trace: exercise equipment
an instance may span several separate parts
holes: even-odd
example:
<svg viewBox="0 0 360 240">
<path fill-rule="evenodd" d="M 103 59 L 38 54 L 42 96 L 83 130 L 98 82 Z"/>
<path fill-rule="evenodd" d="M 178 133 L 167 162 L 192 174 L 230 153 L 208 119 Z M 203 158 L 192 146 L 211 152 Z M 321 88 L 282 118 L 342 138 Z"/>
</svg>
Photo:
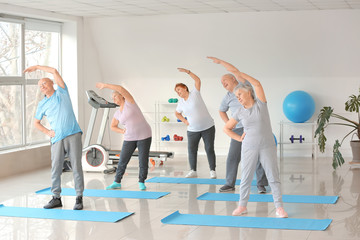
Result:
<svg viewBox="0 0 360 240">
<path fill-rule="evenodd" d="M 164 122 L 169 122 L 171 120 L 165 116 L 164 116 L 161 121 Z"/>
<path fill-rule="evenodd" d="M 133 212 L 121 212 L 99 211 L 76 210 L 58 209 L 31 208 L 25 207 L 10 207 L 0 204 L 0 216 L 13 217 L 29 218 L 48 219 L 65 220 L 80 221 L 108 222 L 117 222 L 135 213 Z"/>
<path fill-rule="evenodd" d="M 105 131 L 105 128 L 109 117 L 109 113 L 110 109 L 118 107 L 115 103 L 108 102 L 103 98 L 99 96 L 92 90 L 88 90 L 86 93 L 88 99 L 88 103 L 92 106 L 92 110 L 85 138 L 83 148 L 82 165 L 84 171 L 95 172 L 102 172 L 106 174 L 114 172 L 117 168 L 111 165 L 119 161 L 121 150 L 111 150 L 106 148 L 101 144 L 102 142 Z M 100 127 L 98 136 L 97 140 L 95 144 L 90 145 L 90 142 L 94 127 L 97 114 L 99 107 L 104 109 Z M 150 151 L 149 156 L 154 159 L 166 162 L 167 158 L 174 158 L 174 152 L 156 151 Z M 132 156 L 137 158 L 138 154 L 138 151 L 135 151 Z"/>
<path fill-rule="evenodd" d="M 290 178 L 288 179 L 292 181 L 290 182 L 293 182 L 297 180 L 301 182 L 306 179 L 300 174 L 299 177 L 295 177 L 294 174 L 291 174 Z"/>
<path fill-rule="evenodd" d="M 175 212 L 160 220 L 164 224 L 187 225 L 204 226 L 227 227 L 250 228 L 275 229 L 303 230 L 313 231 L 316 230 L 326 230 L 332 221 L 331 219 L 312 219 L 290 218 L 257 217 L 248 217 L 244 216 L 240 217 L 236 216 L 212 215 L 194 214 L 182 214 L 178 211 Z"/>
<path fill-rule="evenodd" d="M 101 145 L 105 131 L 106 126 L 108 119 L 109 113 L 111 108 L 115 108 L 119 105 L 107 101 L 103 98 L 99 96 L 92 90 L 88 90 L 86 93 L 88 99 L 88 103 L 92 106 L 92 110 L 85 138 L 83 148 L 82 165 L 84 171 L 91 171 L 109 173 L 113 172 L 117 169 L 114 167 L 109 167 L 108 163 L 109 159 L 109 149 L 107 149 L 102 145 Z M 90 145 L 89 146 L 92 135 L 96 119 L 97 113 L 100 107 L 104 109 L 98 136 L 96 144 Z"/>
<path fill-rule="evenodd" d="M 277 139 L 275 135 L 276 134 L 273 134 L 275 142 L 276 147 L 277 145 Z"/>
<path fill-rule="evenodd" d="M 164 141 L 170 141 L 170 136 L 168 135 L 164 136 L 166 137 L 161 137 L 161 140 Z"/>
<path fill-rule="evenodd" d="M 167 101 L 170 103 L 177 103 L 178 101 L 178 99 L 176 98 L 171 98 Z"/>
<path fill-rule="evenodd" d="M 155 166 L 157 165 L 157 161 L 156 161 L 152 158 L 149 159 L 149 160 L 152 165 Z M 158 163 L 159 166 L 163 165 L 163 161 L 158 162 L 159 164 Z"/>
<path fill-rule="evenodd" d="M 83 193 L 83 196 L 88 197 L 95 197 L 116 198 L 121 198 L 142 199 L 158 199 L 171 193 L 169 192 L 159 192 L 145 191 L 147 192 L 141 191 L 112 191 L 100 189 L 85 189 Z M 76 192 L 74 188 L 62 188 L 61 191 L 62 189 L 61 195 L 64 196 L 76 196 Z M 35 194 L 52 195 L 51 188 L 46 188 L 35 192 L 37 193 Z"/>
<path fill-rule="evenodd" d="M 177 122 L 183 122 L 179 119 L 177 119 Z M 184 118 L 187 120 L 187 117 Z"/>
<path fill-rule="evenodd" d="M 283 111 L 286 117 L 291 121 L 295 123 L 301 123 L 305 122 L 310 119 L 313 115 L 315 111 L 315 102 L 311 95 L 304 91 L 294 91 L 287 95 L 283 103 Z"/>
<path fill-rule="evenodd" d="M 302 137 L 302 136 L 301 134 L 299 138 L 295 138 L 294 135 L 290 135 L 292 136 L 288 139 L 292 142 L 290 143 L 295 143 L 293 142 L 297 140 L 301 143 L 306 139 Z"/>
<path fill-rule="evenodd" d="M 183 141 L 183 137 L 181 136 L 179 136 L 175 134 L 173 137 L 174 139 L 174 141 Z"/>
<path fill-rule="evenodd" d="M 284 203 L 297 203 L 320 204 L 335 204 L 339 197 L 337 196 L 327 196 L 305 195 L 282 195 L 282 199 Z M 223 201 L 230 201 L 239 202 L 239 194 L 231 193 L 213 193 L 207 192 L 198 197 L 197 196 L 197 200 Z M 250 194 L 249 202 L 273 202 L 273 196 L 270 194 Z"/>
</svg>

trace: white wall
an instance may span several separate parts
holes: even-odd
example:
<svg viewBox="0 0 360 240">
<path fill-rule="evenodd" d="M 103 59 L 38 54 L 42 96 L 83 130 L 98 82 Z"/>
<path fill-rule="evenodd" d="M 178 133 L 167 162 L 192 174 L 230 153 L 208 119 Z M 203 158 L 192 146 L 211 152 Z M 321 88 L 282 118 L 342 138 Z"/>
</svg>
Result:
<svg viewBox="0 0 360 240">
<path fill-rule="evenodd" d="M 220 77 L 227 72 L 221 67 L 210 62 L 205 56 L 215 56 L 231 62 L 242 71 L 257 78 L 263 83 L 267 96 L 274 134 L 279 137 L 279 120 L 286 120 L 282 110 L 282 103 L 287 94 L 295 90 L 305 90 L 312 95 L 316 103 L 316 111 L 313 120 L 323 105 L 332 105 L 339 114 L 344 112 L 343 105 L 350 94 L 356 94 L 360 84 L 360 44 L 360 10 L 337 10 L 331 11 L 274 12 L 228 14 L 216 14 L 107 18 L 87 19 L 84 24 L 84 49 L 85 89 L 94 88 L 96 80 L 123 85 L 131 91 L 141 108 L 146 112 L 153 111 L 155 101 L 160 100 L 164 101 L 176 95 L 173 89 L 176 82 L 183 82 L 191 86 L 193 82 L 187 75 L 177 71 L 177 67 L 189 68 L 201 78 L 202 82 L 201 92 L 211 114 L 215 120 L 217 132 L 215 145 L 218 154 L 226 153 L 230 139 L 222 132 L 223 123 L 218 115 L 218 107 L 225 92 L 220 83 Z M 343 137 L 339 129 L 334 129 L 328 137 L 331 146 L 334 137 Z M 121 140 L 117 134 L 111 134 L 112 145 L 120 145 Z M 84 98 L 85 120 L 91 111 Z M 343 155 L 350 155 L 349 144 L 345 143 L 343 149 Z M 297 151 L 297 155 L 310 155 L 310 151 Z M 111 92 L 102 92 L 108 97 Z M 332 153 L 329 147 L 327 152 Z"/>
</svg>

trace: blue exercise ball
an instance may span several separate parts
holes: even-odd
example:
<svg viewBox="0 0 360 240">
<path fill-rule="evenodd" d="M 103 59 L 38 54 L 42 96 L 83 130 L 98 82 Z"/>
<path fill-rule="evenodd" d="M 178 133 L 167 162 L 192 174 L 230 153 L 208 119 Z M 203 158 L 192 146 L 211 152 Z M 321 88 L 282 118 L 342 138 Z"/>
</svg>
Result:
<svg viewBox="0 0 360 240">
<path fill-rule="evenodd" d="M 276 147 L 277 145 L 277 140 L 275 134 L 273 134 L 275 142 Z"/>
<path fill-rule="evenodd" d="M 311 95 L 304 91 L 294 91 L 287 95 L 283 103 L 283 111 L 286 117 L 291 121 L 295 123 L 301 123 L 305 122 L 310 119 L 313 115 L 315 111 L 315 102 Z"/>
</svg>

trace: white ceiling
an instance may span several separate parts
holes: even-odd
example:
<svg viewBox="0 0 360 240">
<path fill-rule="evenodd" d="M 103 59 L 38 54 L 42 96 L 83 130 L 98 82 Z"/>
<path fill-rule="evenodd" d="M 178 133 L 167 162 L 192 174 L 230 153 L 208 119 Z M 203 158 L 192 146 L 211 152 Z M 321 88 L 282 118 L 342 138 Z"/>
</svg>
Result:
<svg viewBox="0 0 360 240">
<path fill-rule="evenodd" d="M 15 6 L 51 11 L 57 13 L 75 16 L 92 17 L 121 16 L 141 16 L 158 15 L 181 14 L 219 13 L 238 12 L 284 11 L 318 10 L 341 9 L 360 9 L 360 0 L 0 0 L 0 3 Z"/>
</svg>

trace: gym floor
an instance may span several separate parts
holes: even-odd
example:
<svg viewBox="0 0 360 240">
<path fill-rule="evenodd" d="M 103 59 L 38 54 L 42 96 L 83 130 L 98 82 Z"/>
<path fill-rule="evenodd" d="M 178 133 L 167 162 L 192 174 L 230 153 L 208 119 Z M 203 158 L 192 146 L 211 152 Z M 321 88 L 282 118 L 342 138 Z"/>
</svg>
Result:
<svg viewBox="0 0 360 240">
<path fill-rule="evenodd" d="M 334 219 L 327 231 L 305 231 L 240 228 L 169 225 L 162 224 L 160 220 L 178 209 L 182 213 L 221 215 L 229 215 L 236 208 L 237 202 L 196 201 L 196 197 L 206 192 L 217 192 L 221 186 L 156 183 L 146 183 L 148 191 L 168 191 L 172 193 L 156 200 L 96 198 L 84 197 L 84 210 L 105 211 L 136 212 L 135 214 L 116 223 L 89 222 L 5 217 L 0 217 L 0 240 L 21 239 L 97 239 L 146 239 L 167 239 L 207 239 L 267 239 L 326 240 L 340 239 L 347 240 L 360 238 L 360 169 L 356 168 L 350 169 L 348 162 L 334 173 L 331 167 L 331 158 L 321 158 L 314 160 L 310 158 L 286 158 L 280 162 L 281 177 L 283 194 L 316 195 L 336 195 L 340 197 L 337 203 L 328 205 L 287 203 L 284 206 L 290 217 L 297 218 Z M 50 181 L 50 169 L 43 169 L 38 171 L 0 180 L 0 203 L 9 206 L 41 208 L 50 200 L 50 196 L 42 195 L 36 195 L 34 191 L 49 187 Z M 150 168 L 148 179 L 156 176 L 183 177 L 188 171 L 187 157 L 175 156 L 174 160 L 170 159 L 162 166 Z M 85 187 L 89 189 L 103 189 L 113 181 L 114 174 L 106 175 L 99 173 L 85 173 Z M 248 216 L 269 217 L 275 217 L 275 209 L 273 203 L 257 203 L 249 202 L 248 207 Z M 124 190 L 138 190 L 137 177 L 138 173 L 137 164 L 137 159 L 132 159 L 122 183 Z M 207 161 L 205 156 L 199 156 L 198 169 L 198 177 L 209 178 L 209 173 Z M 217 172 L 218 178 L 225 178 L 225 157 L 217 157 Z M 62 196 L 64 209 L 72 209 L 75 201 L 75 197 Z M 66 172 L 63 176 L 63 187 L 73 187 L 72 173 Z M 235 193 L 239 191 L 237 186 Z"/>
</svg>

